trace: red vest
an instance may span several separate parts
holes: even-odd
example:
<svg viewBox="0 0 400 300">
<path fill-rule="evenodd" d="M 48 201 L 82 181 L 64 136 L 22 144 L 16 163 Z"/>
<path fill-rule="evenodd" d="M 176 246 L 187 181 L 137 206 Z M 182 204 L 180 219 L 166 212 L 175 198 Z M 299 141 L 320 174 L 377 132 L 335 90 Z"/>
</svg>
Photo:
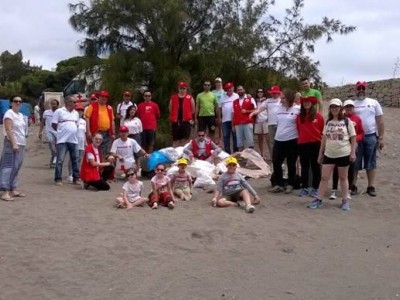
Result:
<svg viewBox="0 0 400 300">
<path fill-rule="evenodd" d="M 251 97 L 245 97 L 243 101 L 242 106 L 240 106 L 239 99 L 234 100 L 233 103 L 233 125 L 235 125 L 248 124 L 253 123 L 253 119 L 249 118 L 250 113 L 245 113 L 244 115 L 241 111 L 242 109 L 249 110 L 253 110 L 255 109 L 254 105 L 251 100 Z"/>
<path fill-rule="evenodd" d="M 90 119 L 90 130 L 92 135 L 93 135 L 98 132 L 99 111 L 99 106 L 98 102 L 94 102 L 90 104 L 92 107 L 92 113 Z M 112 132 L 112 124 L 113 108 L 109 105 L 107 105 L 107 110 L 110 123 L 109 128 L 108 130 L 110 135 L 111 135 L 115 134 Z"/>
<path fill-rule="evenodd" d="M 191 121 L 193 117 L 192 104 L 192 100 L 191 102 L 192 97 L 189 93 L 184 97 L 183 104 L 183 121 L 188 122 L 186 121 Z M 178 117 L 179 99 L 178 94 L 175 94 L 170 97 L 171 104 L 170 122 L 176 122 L 178 121 Z"/>
<path fill-rule="evenodd" d="M 201 160 L 205 160 L 211 156 L 212 145 L 211 140 L 206 140 L 205 143 L 205 147 L 206 155 L 199 155 L 198 151 L 199 149 L 196 139 L 193 139 L 191 143 L 192 147 L 192 152 L 194 157 Z"/>
<path fill-rule="evenodd" d="M 84 156 L 82 160 L 81 168 L 80 173 L 80 179 L 84 181 L 85 182 L 92 182 L 100 180 L 100 175 L 99 168 L 93 166 L 88 162 L 87 158 L 87 154 L 90 153 L 94 156 L 96 157 L 94 149 L 92 144 L 90 144 L 86 146 Z M 99 160 L 101 163 L 101 153 L 99 148 L 98 151 Z M 97 161 L 96 158 L 95 161 Z"/>
</svg>

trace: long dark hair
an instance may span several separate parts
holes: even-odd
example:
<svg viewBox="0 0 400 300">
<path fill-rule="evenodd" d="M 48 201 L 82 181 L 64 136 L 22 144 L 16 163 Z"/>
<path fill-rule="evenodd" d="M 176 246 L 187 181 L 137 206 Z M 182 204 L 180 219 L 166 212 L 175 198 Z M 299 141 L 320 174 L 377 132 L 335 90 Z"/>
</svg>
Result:
<svg viewBox="0 0 400 300">
<path fill-rule="evenodd" d="M 137 111 L 136 111 L 134 116 L 132 118 L 130 115 L 130 110 L 134 108 L 137 110 L 136 106 L 135 105 L 131 105 L 127 108 L 126 113 L 125 119 L 127 119 L 132 120 L 135 116 L 136 118 Z"/>
<path fill-rule="evenodd" d="M 291 90 L 287 89 L 286 88 L 283 92 L 285 98 L 286 104 L 287 102 L 287 107 L 290 108 L 294 105 L 295 97 L 295 92 Z"/>
<path fill-rule="evenodd" d="M 308 117 L 308 121 L 314 121 L 316 113 L 317 113 L 316 105 L 314 104 L 313 103 L 310 109 L 308 115 L 306 110 L 303 105 L 304 104 L 301 104 L 300 113 L 300 119 L 301 123 L 305 123 L 307 115 Z"/>
</svg>

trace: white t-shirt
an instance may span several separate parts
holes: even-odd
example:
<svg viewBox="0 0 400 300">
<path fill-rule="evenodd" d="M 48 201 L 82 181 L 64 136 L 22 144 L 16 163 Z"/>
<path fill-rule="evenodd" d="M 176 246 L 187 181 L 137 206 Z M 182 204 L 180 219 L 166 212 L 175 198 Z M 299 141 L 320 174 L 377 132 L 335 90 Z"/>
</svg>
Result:
<svg viewBox="0 0 400 300">
<path fill-rule="evenodd" d="M 120 137 L 113 142 L 110 152 L 113 153 L 117 154 L 123 157 L 124 161 L 123 163 L 119 163 L 119 161 L 117 161 L 117 168 L 121 168 L 120 167 L 119 165 L 123 164 L 125 168 L 126 169 L 131 168 L 135 162 L 134 153 L 138 153 L 141 149 L 140 145 L 133 139 L 129 138 L 128 137 L 126 141 L 122 141 Z"/>
<path fill-rule="evenodd" d="M 27 121 L 25 117 L 22 113 L 16 113 L 11 109 L 9 109 L 4 115 L 3 119 L 3 123 L 6 119 L 10 119 L 12 122 L 12 130 L 17 145 L 25 146 L 26 145 L 27 125 L 28 127 Z M 4 135 L 7 136 L 6 133 L 5 127 L 3 124 L 3 131 Z"/>
<path fill-rule="evenodd" d="M 289 108 L 280 105 L 277 111 L 277 129 L 275 137 L 275 140 L 280 141 L 286 141 L 298 138 L 298 134 L 296 122 L 297 116 L 300 112 L 300 106 L 294 105 Z"/>
<path fill-rule="evenodd" d="M 86 142 L 86 120 L 82 118 L 80 118 L 78 122 L 78 134 L 77 132 L 78 140 L 78 149 L 81 150 L 85 150 Z"/>
<path fill-rule="evenodd" d="M 137 134 L 143 131 L 143 128 L 141 120 L 137 117 L 132 118 L 134 119 L 125 119 L 123 124 L 128 127 L 129 131 L 129 134 Z"/>
<path fill-rule="evenodd" d="M 354 100 L 354 110 L 355 114 L 361 118 L 363 124 L 364 130 L 366 135 L 376 133 L 377 131 L 376 125 L 376 121 L 375 117 L 378 116 L 383 115 L 383 112 L 381 106 L 377 100 L 369 98 L 365 98 L 364 100 Z"/>
<path fill-rule="evenodd" d="M 263 107 L 266 109 L 268 116 L 268 125 L 276 125 L 277 123 L 277 111 L 278 109 L 281 105 L 281 99 L 279 98 L 275 99 L 273 98 L 269 98 L 263 103 L 265 103 Z"/>
<path fill-rule="evenodd" d="M 79 116 L 78 112 L 74 110 L 70 111 L 63 107 L 56 110 L 53 115 L 52 124 L 57 124 L 57 128 L 56 139 L 57 144 L 64 143 L 69 143 L 78 144 L 78 136 L 77 138 Z"/>
<path fill-rule="evenodd" d="M 268 119 L 268 111 L 266 110 L 264 110 L 258 114 L 256 120 L 257 123 L 262 123 L 267 121 Z M 263 108 L 263 103 L 267 102 L 266 101 L 266 98 L 261 98 L 257 103 L 257 107 L 259 110 L 262 106 Z M 265 104 L 264 105 L 264 107 L 266 107 Z"/>
<path fill-rule="evenodd" d="M 52 121 L 54 113 L 54 111 L 50 109 L 49 110 L 45 110 L 42 117 L 45 123 L 45 129 L 47 134 L 52 133 L 50 134 L 56 135 L 56 131 L 52 128 Z"/>
<path fill-rule="evenodd" d="M 349 119 L 348 126 L 348 131 L 344 120 L 337 121 L 335 120 L 331 120 L 327 122 L 324 128 L 323 133 L 326 139 L 324 155 L 330 158 L 337 158 L 346 156 L 350 155 L 351 151 L 351 147 L 350 138 L 351 137 L 356 135 L 353 123 Z"/>
<path fill-rule="evenodd" d="M 164 175 L 160 178 L 156 175 L 152 177 L 151 182 L 155 184 L 156 188 L 158 193 L 167 192 L 168 190 L 168 183 L 170 182 L 170 178 L 168 176 Z"/>
<path fill-rule="evenodd" d="M 117 109 L 117 113 L 121 115 L 122 124 L 126 116 L 126 112 L 128 107 L 134 104 L 130 101 L 127 103 L 126 104 L 123 100 L 123 102 L 118 104 Z"/>
<path fill-rule="evenodd" d="M 131 183 L 128 181 L 123 184 L 122 188 L 127 194 L 128 201 L 132 203 L 138 200 L 141 196 L 142 191 L 144 186 L 142 181 L 136 181 L 135 183 Z"/>
<path fill-rule="evenodd" d="M 230 96 L 229 97 L 226 93 L 222 95 L 218 103 L 218 107 L 222 109 L 222 122 L 225 122 L 232 121 L 232 117 L 233 101 L 239 98 L 238 94 L 234 93 Z"/>
</svg>

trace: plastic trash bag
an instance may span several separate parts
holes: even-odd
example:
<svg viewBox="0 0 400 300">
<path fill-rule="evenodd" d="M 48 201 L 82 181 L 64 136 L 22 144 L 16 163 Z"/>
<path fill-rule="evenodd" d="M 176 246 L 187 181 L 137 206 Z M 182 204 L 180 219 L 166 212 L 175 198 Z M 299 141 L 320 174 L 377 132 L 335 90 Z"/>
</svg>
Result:
<svg viewBox="0 0 400 300">
<path fill-rule="evenodd" d="M 179 159 L 181 155 L 180 156 L 178 152 L 175 148 L 171 147 L 167 147 L 167 148 L 160 149 L 159 151 L 163 153 L 166 157 L 168 157 L 171 162 L 174 162 Z"/>
<path fill-rule="evenodd" d="M 155 151 L 149 155 L 151 156 L 149 157 L 147 162 L 148 166 L 148 168 L 150 171 L 154 170 L 159 163 L 170 163 L 171 161 L 168 156 L 166 156 L 163 152 L 159 151 Z"/>
</svg>

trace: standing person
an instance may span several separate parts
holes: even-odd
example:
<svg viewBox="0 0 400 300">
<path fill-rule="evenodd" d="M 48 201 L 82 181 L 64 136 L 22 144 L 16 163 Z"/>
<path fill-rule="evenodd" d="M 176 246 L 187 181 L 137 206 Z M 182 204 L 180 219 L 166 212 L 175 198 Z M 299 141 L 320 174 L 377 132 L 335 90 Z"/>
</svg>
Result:
<svg viewBox="0 0 400 300">
<path fill-rule="evenodd" d="M 257 135 L 258 139 L 258 143 L 260 151 L 260 155 L 265 159 L 266 159 L 266 151 L 264 151 L 264 137 L 266 138 L 266 142 L 267 146 L 269 144 L 268 127 L 268 112 L 264 110 L 264 111 L 261 112 L 257 114 L 256 121 L 254 127 L 254 133 Z M 263 106 L 263 102 L 267 101 L 266 100 L 264 89 L 260 88 L 258 88 L 256 94 L 255 100 L 257 105 L 257 110 L 261 107 Z M 268 152 L 270 157 L 272 156 L 271 152 Z M 254 114 L 250 116 L 252 118 Z"/>
<path fill-rule="evenodd" d="M 308 196 L 310 192 L 310 197 L 317 197 L 319 184 L 321 179 L 321 171 L 318 158 L 322 137 L 322 133 L 324 128 L 324 119 L 321 113 L 317 112 L 316 104 L 318 103 L 318 98 L 311 96 L 306 97 L 301 97 L 300 100 L 301 105 L 300 112 L 297 118 L 296 122 L 298 134 L 298 147 L 301 169 L 301 176 L 302 188 L 299 194 L 299 197 Z M 309 179 L 310 171 L 311 169 L 312 181 L 312 186 L 311 193 L 309 190 Z"/>
<path fill-rule="evenodd" d="M 78 143 L 78 167 L 80 167 L 84 154 L 87 143 L 86 140 L 86 121 L 83 114 L 84 112 L 84 107 L 81 103 L 77 103 L 74 108 L 78 113 L 79 114 L 78 129 L 77 133 Z M 68 175 L 67 179 L 68 183 L 73 181 L 72 164 L 71 160 L 69 160 L 68 165 Z"/>
<path fill-rule="evenodd" d="M 327 188 L 330 177 L 335 166 L 337 166 L 338 170 L 342 196 L 342 202 L 341 209 L 344 211 L 350 210 L 348 194 L 348 182 L 347 177 L 349 164 L 356 159 L 355 153 L 356 145 L 356 135 L 353 122 L 349 122 L 347 118 L 343 114 L 342 107 L 342 103 L 340 99 L 335 98 L 330 101 L 328 119 L 324 128 L 318 160 L 322 165 L 322 172 L 321 181 L 318 190 L 318 194 L 311 203 L 307 205 L 308 208 L 315 209 L 322 206 L 322 200 Z"/>
<path fill-rule="evenodd" d="M 364 169 L 366 170 L 368 184 L 366 193 L 374 198 L 377 195 L 374 184 L 375 183 L 376 165 L 376 150 L 382 150 L 384 146 L 384 127 L 383 112 L 380 104 L 377 100 L 366 97 L 366 93 L 365 91 L 367 86 L 366 82 L 356 82 L 357 95 L 354 104 L 354 112 L 361 118 L 365 133 L 363 139 L 359 144 L 359 147 L 357 153 L 356 171 L 354 178 L 353 194 L 357 194 L 357 188 L 356 184 L 358 171 Z"/>
<path fill-rule="evenodd" d="M 268 190 L 269 192 L 278 193 L 283 191 L 288 194 L 292 192 L 294 188 L 296 172 L 296 161 L 298 156 L 297 141 L 298 135 L 296 123 L 297 116 L 300 112 L 300 107 L 294 104 L 295 97 L 295 93 L 291 91 L 286 91 L 282 97 L 281 100 L 282 105 L 277 109 L 277 128 L 273 151 L 273 176 L 271 176 L 271 182 L 273 187 Z M 288 185 L 284 188 L 282 164 L 286 158 L 288 173 Z"/>
<path fill-rule="evenodd" d="M 137 174 L 135 169 L 128 169 L 126 172 L 126 177 L 129 180 L 123 184 L 122 189 L 123 191 L 120 196 L 116 198 L 118 208 L 125 208 L 128 210 L 138 206 L 143 206 L 149 199 L 142 197 L 142 192 L 144 187 L 143 182 L 137 179 Z"/>
<path fill-rule="evenodd" d="M 131 92 L 127 91 L 126 90 L 123 94 L 123 101 L 117 105 L 117 111 L 116 109 L 117 114 L 116 116 L 119 121 L 120 126 L 122 126 L 127 115 L 127 110 L 130 106 L 134 105 L 136 108 L 136 104 L 134 104 L 131 100 Z"/>
<path fill-rule="evenodd" d="M 42 133 L 44 128 L 45 128 L 46 134 L 46 140 L 49 146 L 51 154 L 50 163 L 50 168 L 54 168 L 55 167 L 56 159 L 57 159 L 56 152 L 56 132 L 53 128 L 52 125 L 52 121 L 54 113 L 59 107 L 59 101 L 56 99 L 51 99 L 50 102 L 51 108 L 49 109 L 44 111 L 41 121 L 38 137 L 42 140 Z"/>
<path fill-rule="evenodd" d="M 111 178 L 114 171 L 114 167 L 111 162 L 102 162 L 102 158 L 101 151 L 98 150 L 103 140 L 102 135 L 98 133 L 93 136 L 93 143 L 87 145 L 85 149 L 84 157 L 83 158 L 80 172 L 80 176 L 84 184 L 84 189 L 87 189 L 91 186 L 98 190 L 109 190 L 110 186 L 107 182 L 108 179 Z"/>
<path fill-rule="evenodd" d="M 351 121 L 352 121 L 355 128 L 357 145 L 361 142 L 364 136 L 364 130 L 363 125 L 361 120 L 358 116 L 354 114 L 354 101 L 350 99 L 345 101 L 344 101 L 343 105 L 345 110 L 345 116 Z M 355 169 L 354 171 L 355 162 L 351 162 L 349 166 L 348 173 L 348 180 L 350 192 L 354 196 L 354 175 Z M 335 166 L 333 173 L 332 186 L 332 192 L 329 199 L 336 199 L 337 195 L 336 193 L 338 186 L 338 168 Z M 357 153 L 358 146 L 356 148 L 356 157 Z"/>
<path fill-rule="evenodd" d="M 166 166 L 160 162 L 156 167 L 156 175 L 152 177 L 151 182 L 152 191 L 149 196 L 149 206 L 153 209 L 157 209 L 159 205 L 166 206 L 170 209 L 173 209 L 175 206 L 174 202 L 175 202 L 174 194 L 173 194 L 171 182 L 170 178 L 166 174 L 165 176 Z"/>
<path fill-rule="evenodd" d="M 57 157 L 55 169 L 55 184 L 58 186 L 62 186 L 62 171 L 65 157 L 68 151 L 72 165 L 73 184 L 79 184 L 78 148 L 78 135 L 77 137 L 78 130 L 79 114 L 74 108 L 76 102 L 74 96 L 68 96 L 65 100 L 65 106 L 58 109 L 53 113 L 52 126 L 56 133 L 56 141 Z"/>
<path fill-rule="evenodd" d="M 252 203 L 250 194 L 254 197 L 255 203 L 259 203 L 260 199 L 257 193 L 253 188 L 244 178 L 244 177 L 237 172 L 236 169 L 238 165 L 237 159 L 233 157 L 228 157 L 225 162 L 227 167 L 227 171 L 220 176 L 217 183 L 217 188 L 215 192 L 214 196 L 212 200 L 212 205 L 215 207 L 241 207 L 243 202 L 247 213 L 252 213 L 256 210 Z"/>
<path fill-rule="evenodd" d="M 34 107 L 34 114 L 35 122 L 34 122 L 36 125 L 41 123 L 40 120 L 40 110 L 39 103 L 37 103 Z"/>
<path fill-rule="evenodd" d="M 174 194 L 179 200 L 188 201 L 192 199 L 192 178 L 190 174 L 186 169 L 188 162 L 185 158 L 182 158 L 177 161 L 178 166 L 179 170 L 170 175 L 172 188 Z"/>
<path fill-rule="evenodd" d="M 211 83 L 209 80 L 205 80 L 203 84 L 203 92 L 199 93 L 196 98 L 196 108 L 195 117 L 198 121 L 198 129 L 204 131 L 208 130 L 208 136 L 215 142 L 215 137 L 216 123 L 219 118 L 218 113 L 219 113 L 218 104 L 217 98 L 214 93 L 210 91 L 211 89 Z"/>
<path fill-rule="evenodd" d="M 223 139 L 224 147 L 225 152 L 231 153 L 231 135 L 233 142 L 233 153 L 238 151 L 236 135 L 232 123 L 233 101 L 239 98 L 238 94 L 234 93 L 234 84 L 231 82 L 227 82 L 224 87 L 226 92 L 220 99 L 219 106 L 220 113 L 222 126 Z"/>
<path fill-rule="evenodd" d="M 92 141 L 92 137 L 95 133 L 99 133 L 103 136 L 103 141 L 100 147 L 103 158 L 109 150 L 112 143 L 115 138 L 115 129 L 114 114 L 112 106 L 107 104 L 109 99 L 109 95 L 108 91 L 99 91 L 98 101 L 91 102 L 86 110 L 85 115 L 87 122 L 87 139 L 89 143 Z"/>
<path fill-rule="evenodd" d="M 223 90 L 222 80 L 220 77 L 216 77 L 214 81 L 215 88 L 216 89 L 212 90 L 213 94 L 217 97 L 217 103 L 219 104 L 222 97 L 225 93 L 224 88 Z M 222 128 L 220 111 L 218 108 L 217 118 L 216 122 L 217 124 L 219 136 L 218 137 L 218 143 L 219 145 L 222 140 Z"/>
<path fill-rule="evenodd" d="M 130 105 L 132 106 L 129 106 L 126 112 L 126 116 L 122 125 L 128 127 L 129 131 L 128 137 L 134 139 L 140 146 L 141 144 L 141 134 L 143 130 L 143 126 L 141 120 L 138 118 L 137 113 L 137 107 L 134 105 Z"/>
<path fill-rule="evenodd" d="M 3 192 L 1 196 L 1 200 L 8 201 L 14 200 L 14 197 L 23 197 L 27 195 L 17 191 L 18 181 L 18 175 L 23 163 L 25 150 L 28 124 L 27 125 L 27 120 L 20 111 L 23 101 L 20 96 L 13 96 L 11 99 L 11 108 L 4 113 L 3 122 L 3 133 L 5 137 L 4 140 L 2 153 L 0 163 L 0 188 Z"/>
<path fill-rule="evenodd" d="M 157 121 L 161 115 L 159 107 L 157 103 L 152 100 L 152 95 L 151 91 L 147 90 L 143 93 L 144 101 L 139 104 L 137 110 L 137 115 L 142 122 L 143 130 L 141 134 L 141 146 L 147 153 L 151 154 L 153 151 L 156 139 Z"/>
<path fill-rule="evenodd" d="M 256 108 L 256 103 L 254 99 L 250 95 L 246 95 L 243 86 L 239 85 L 236 90 L 239 97 L 233 101 L 232 116 L 233 126 L 234 124 L 234 130 L 236 134 L 237 144 L 239 151 L 242 151 L 245 147 L 250 148 L 254 148 L 253 123 L 253 119 L 249 116 Z"/>
<path fill-rule="evenodd" d="M 318 100 L 317 107 L 317 111 L 322 113 L 323 110 L 322 95 L 320 91 L 316 89 L 312 89 L 310 86 L 310 82 L 309 78 L 305 78 L 301 79 L 301 96 L 305 97 L 310 96 L 316 97 Z"/>
<path fill-rule="evenodd" d="M 187 143 L 190 137 L 191 131 L 191 127 L 194 123 L 195 103 L 193 97 L 187 92 L 188 84 L 185 82 L 178 82 L 178 93 L 172 95 L 170 99 L 169 108 L 170 120 L 172 124 L 172 133 L 173 147 L 183 146 Z"/>
</svg>

